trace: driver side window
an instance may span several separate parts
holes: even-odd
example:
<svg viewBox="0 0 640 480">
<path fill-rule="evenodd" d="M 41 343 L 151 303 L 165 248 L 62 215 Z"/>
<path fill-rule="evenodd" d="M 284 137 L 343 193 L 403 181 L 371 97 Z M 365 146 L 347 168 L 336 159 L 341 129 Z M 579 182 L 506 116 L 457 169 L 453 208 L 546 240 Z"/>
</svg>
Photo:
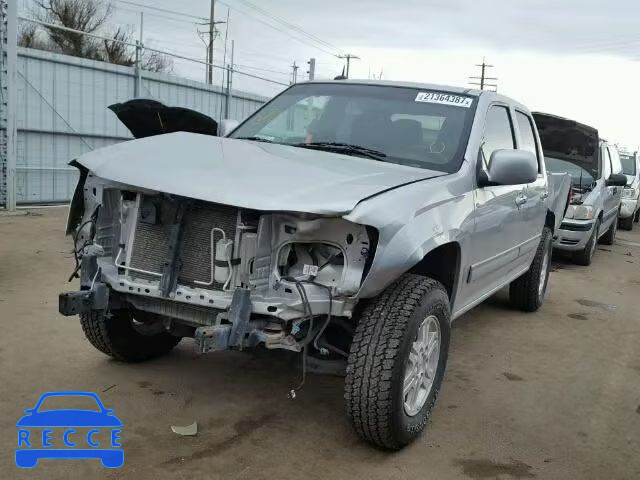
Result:
<svg viewBox="0 0 640 480">
<path fill-rule="evenodd" d="M 507 107 L 495 105 L 489 108 L 485 124 L 485 129 L 483 141 L 481 148 L 481 154 L 484 167 L 488 169 L 491 155 L 494 151 L 502 149 L 515 149 L 515 143 L 514 132 L 510 114 Z"/>
</svg>

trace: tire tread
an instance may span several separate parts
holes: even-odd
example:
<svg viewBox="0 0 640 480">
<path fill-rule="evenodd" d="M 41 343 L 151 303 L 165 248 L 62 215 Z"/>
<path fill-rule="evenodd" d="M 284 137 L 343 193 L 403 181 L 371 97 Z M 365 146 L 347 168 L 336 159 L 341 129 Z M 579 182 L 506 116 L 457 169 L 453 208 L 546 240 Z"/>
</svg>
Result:
<svg viewBox="0 0 640 480">
<path fill-rule="evenodd" d="M 345 383 L 345 398 L 347 414 L 357 434 L 374 445 L 389 449 L 397 449 L 403 446 L 394 435 L 392 422 L 393 412 L 392 384 L 395 364 L 403 339 L 404 333 L 413 313 L 423 297 L 433 290 L 440 290 L 446 295 L 444 287 L 438 281 L 412 274 L 405 274 L 375 299 L 367 304 L 363 310 L 352 344 L 348 361 Z"/>
</svg>

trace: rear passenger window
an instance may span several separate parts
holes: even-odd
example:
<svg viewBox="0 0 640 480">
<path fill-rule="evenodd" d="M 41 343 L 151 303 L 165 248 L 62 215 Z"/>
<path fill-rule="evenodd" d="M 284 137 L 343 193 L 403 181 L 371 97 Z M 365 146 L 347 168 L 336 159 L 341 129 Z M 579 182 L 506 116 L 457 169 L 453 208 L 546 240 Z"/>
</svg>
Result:
<svg viewBox="0 0 640 480">
<path fill-rule="evenodd" d="M 494 151 L 502 149 L 515 149 L 515 144 L 512 124 L 508 109 L 502 106 L 492 106 L 487 115 L 483 143 L 481 148 L 481 152 L 485 166 L 489 165 L 491 155 Z"/>
<path fill-rule="evenodd" d="M 516 118 L 520 133 L 520 143 L 519 148 L 522 150 L 528 151 L 534 154 L 538 162 L 538 171 L 541 172 L 539 155 L 532 121 L 528 115 L 517 111 L 516 114 Z"/>
</svg>

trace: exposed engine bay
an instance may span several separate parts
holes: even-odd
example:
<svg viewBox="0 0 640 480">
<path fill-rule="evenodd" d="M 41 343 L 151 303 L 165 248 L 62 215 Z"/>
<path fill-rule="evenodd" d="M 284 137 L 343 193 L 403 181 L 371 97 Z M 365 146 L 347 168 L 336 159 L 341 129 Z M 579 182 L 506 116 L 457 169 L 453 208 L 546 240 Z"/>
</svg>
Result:
<svg viewBox="0 0 640 480">
<path fill-rule="evenodd" d="M 195 337 L 200 352 L 249 347 L 262 343 L 267 347 L 300 351 L 312 340 L 320 351 L 331 350 L 332 345 L 318 346 L 318 341 L 332 318 L 350 319 L 357 300 L 356 295 L 373 257 L 375 230 L 340 218 L 298 213 L 259 211 L 218 204 L 126 186 L 101 179 L 85 172 L 71 207 L 67 232 L 74 235 L 76 270 L 86 295 L 109 296 L 99 300 L 93 298 L 90 303 L 101 308 L 130 308 L 153 315 L 145 318 L 161 319 L 165 329 L 175 335 Z M 82 306 L 75 305 L 68 314 L 75 314 Z"/>
</svg>

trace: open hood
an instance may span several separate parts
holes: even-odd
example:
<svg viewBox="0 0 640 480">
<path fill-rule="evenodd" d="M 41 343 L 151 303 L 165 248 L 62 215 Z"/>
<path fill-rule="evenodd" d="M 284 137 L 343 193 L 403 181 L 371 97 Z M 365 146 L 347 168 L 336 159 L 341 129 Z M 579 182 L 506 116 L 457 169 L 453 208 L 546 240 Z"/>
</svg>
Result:
<svg viewBox="0 0 640 480">
<path fill-rule="evenodd" d="M 597 169 L 598 167 L 599 135 L 597 129 L 572 120 L 544 113 L 533 113 L 540 137 L 544 155 Z"/>
<path fill-rule="evenodd" d="M 126 102 L 111 105 L 107 107 L 114 112 L 118 118 L 131 132 L 135 138 L 141 138 L 180 131 L 197 133 L 216 136 L 218 129 L 217 121 L 197 111 L 180 107 L 168 107 L 161 103 L 154 100 L 142 99 L 135 99 Z"/>
<path fill-rule="evenodd" d="M 281 145 L 179 132 L 160 136 L 124 142 L 83 154 L 76 160 L 98 177 L 136 187 L 212 202 L 259 210 L 293 211 L 332 215 L 348 213 L 362 200 L 395 187 L 446 174 L 441 172 L 392 164 L 364 158 Z"/>
</svg>

